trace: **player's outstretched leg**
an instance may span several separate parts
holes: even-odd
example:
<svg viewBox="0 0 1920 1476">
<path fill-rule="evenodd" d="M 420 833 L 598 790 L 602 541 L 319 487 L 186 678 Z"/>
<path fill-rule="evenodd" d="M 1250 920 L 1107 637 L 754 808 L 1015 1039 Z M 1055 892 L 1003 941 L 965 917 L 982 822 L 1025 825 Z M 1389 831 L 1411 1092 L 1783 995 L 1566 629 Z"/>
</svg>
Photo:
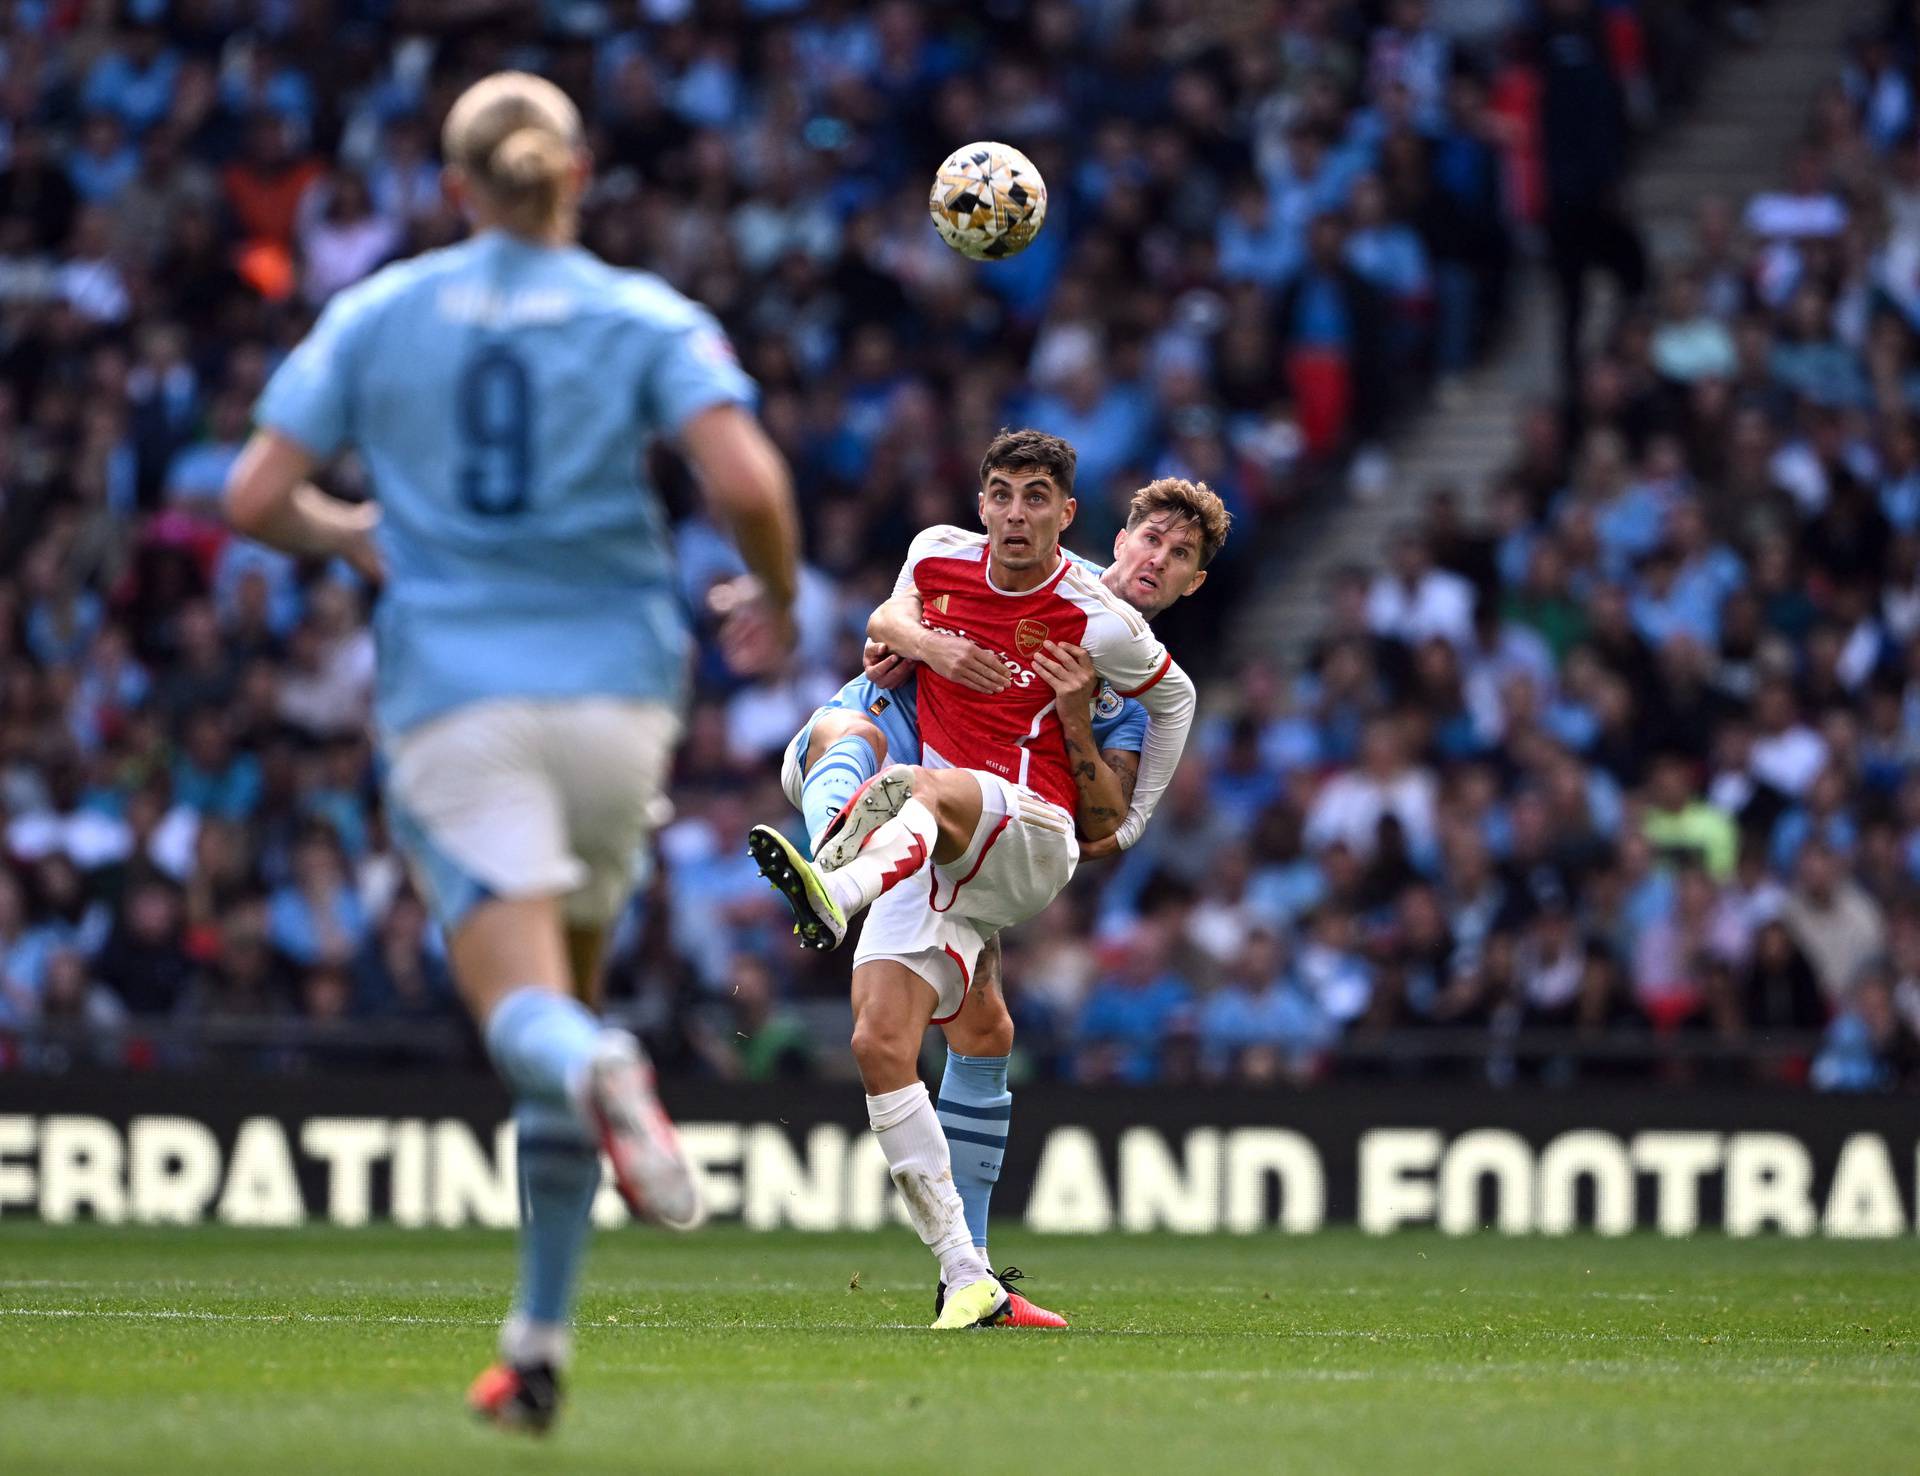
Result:
<svg viewBox="0 0 1920 1476">
<path fill-rule="evenodd" d="M 808 739 L 808 761 L 800 789 L 800 806 L 807 831 L 810 852 L 816 857 L 835 820 L 841 814 L 851 797 L 881 769 L 887 751 L 885 739 L 877 727 L 857 714 L 825 711 L 815 718 Z"/>
<path fill-rule="evenodd" d="M 914 766 L 897 766 L 883 771 L 864 788 L 870 792 L 881 788 L 900 797 L 893 813 L 865 836 L 857 854 L 831 871 L 813 863 L 775 828 L 757 824 L 749 834 L 748 849 L 763 875 L 789 901 L 803 945 L 828 950 L 844 940 L 850 918 L 910 876 L 918 874 L 939 851 L 943 860 L 964 852 L 981 814 L 978 785 L 963 771 L 944 771 L 936 775 Z M 843 815 L 862 808 L 858 794 Z"/>
</svg>

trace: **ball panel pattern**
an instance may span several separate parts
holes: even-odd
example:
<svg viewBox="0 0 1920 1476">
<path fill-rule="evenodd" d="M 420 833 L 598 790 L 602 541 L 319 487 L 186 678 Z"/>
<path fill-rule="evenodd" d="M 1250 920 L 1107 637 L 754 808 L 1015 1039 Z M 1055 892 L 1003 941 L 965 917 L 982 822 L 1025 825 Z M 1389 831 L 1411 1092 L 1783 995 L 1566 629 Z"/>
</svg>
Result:
<svg viewBox="0 0 1920 1476">
<path fill-rule="evenodd" d="M 1037 236 L 1046 216 L 1047 191 L 1039 172 L 1020 151 L 996 142 L 979 142 L 954 151 L 938 168 L 929 199 L 930 214 L 943 239 L 958 252 L 976 260 L 1002 259 L 1019 253 Z"/>
</svg>

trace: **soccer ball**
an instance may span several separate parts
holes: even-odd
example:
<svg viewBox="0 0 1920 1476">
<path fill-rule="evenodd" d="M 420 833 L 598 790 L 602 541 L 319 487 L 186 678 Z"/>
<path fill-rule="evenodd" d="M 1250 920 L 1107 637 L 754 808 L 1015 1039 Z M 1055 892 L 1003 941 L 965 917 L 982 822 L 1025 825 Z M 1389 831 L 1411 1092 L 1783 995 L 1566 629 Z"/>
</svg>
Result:
<svg viewBox="0 0 1920 1476">
<path fill-rule="evenodd" d="M 938 168 L 928 204 L 936 228 L 949 247 L 975 260 L 999 260 L 1018 254 L 1034 241 L 1045 219 L 1047 206 L 1047 187 L 1034 165 L 1018 150 L 997 142 L 975 142 L 955 151 Z"/>
</svg>

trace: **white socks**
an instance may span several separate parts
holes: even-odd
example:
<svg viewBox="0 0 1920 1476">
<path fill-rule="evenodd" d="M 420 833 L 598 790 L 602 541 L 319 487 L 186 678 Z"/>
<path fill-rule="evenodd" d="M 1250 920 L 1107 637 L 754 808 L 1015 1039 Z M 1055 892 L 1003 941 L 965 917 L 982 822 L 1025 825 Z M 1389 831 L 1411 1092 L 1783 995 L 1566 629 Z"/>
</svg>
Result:
<svg viewBox="0 0 1920 1476">
<path fill-rule="evenodd" d="M 892 1178 L 899 1189 L 915 1230 L 940 1260 L 942 1280 L 952 1292 L 986 1278 L 991 1274 L 981 1252 L 973 1244 L 960 1197 L 953 1183 L 948 1143 L 924 1084 L 918 1083 L 867 1099 L 870 1124 L 886 1156 Z"/>
<path fill-rule="evenodd" d="M 931 811 L 918 798 L 908 798 L 897 815 L 875 831 L 855 858 L 834 871 L 824 873 L 820 880 L 848 918 L 869 906 L 893 886 L 924 869 L 938 840 L 938 826 Z"/>
</svg>

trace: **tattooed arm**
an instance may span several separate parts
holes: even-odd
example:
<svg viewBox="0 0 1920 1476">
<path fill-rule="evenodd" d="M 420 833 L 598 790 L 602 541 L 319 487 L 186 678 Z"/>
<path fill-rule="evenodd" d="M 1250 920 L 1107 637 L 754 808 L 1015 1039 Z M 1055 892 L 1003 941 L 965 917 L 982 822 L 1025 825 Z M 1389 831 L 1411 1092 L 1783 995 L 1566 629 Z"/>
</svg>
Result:
<svg viewBox="0 0 1920 1476">
<path fill-rule="evenodd" d="M 1117 749 L 1099 750 L 1092 729 L 1092 701 L 1099 684 L 1090 661 L 1079 646 L 1047 643 L 1033 657 L 1035 668 L 1056 692 L 1068 764 L 1078 795 L 1076 822 L 1081 840 L 1091 842 L 1111 837 L 1124 821 L 1130 805 L 1138 767 L 1138 753 Z"/>
</svg>

